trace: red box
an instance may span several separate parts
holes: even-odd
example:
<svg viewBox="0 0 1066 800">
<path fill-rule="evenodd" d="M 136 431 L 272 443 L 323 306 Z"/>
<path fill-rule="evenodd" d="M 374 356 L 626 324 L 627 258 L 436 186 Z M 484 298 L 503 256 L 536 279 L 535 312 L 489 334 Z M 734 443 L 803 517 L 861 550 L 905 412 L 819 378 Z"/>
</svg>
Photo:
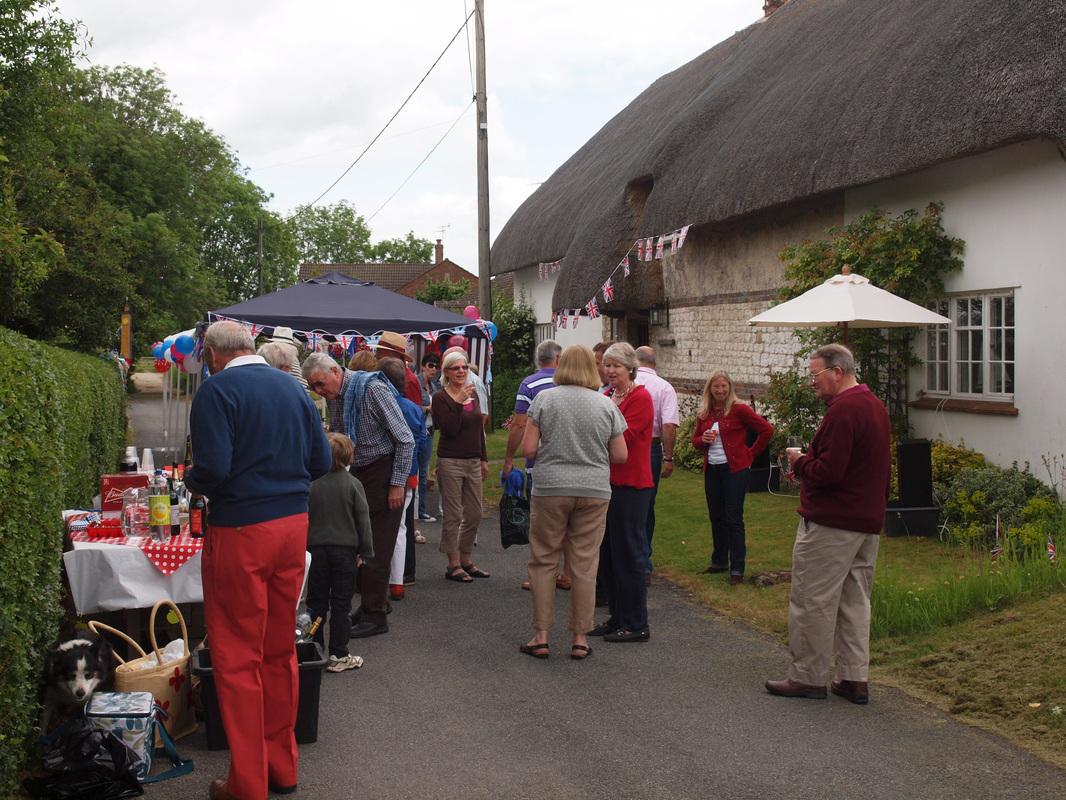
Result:
<svg viewBox="0 0 1066 800">
<path fill-rule="evenodd" d="M 129 488 L 143 488 L 148 486 L 149 477 L 147 473 L 128 472 L 115 474 L 106 474 L 101 476 L 101 512 L 120 512 L 122 508 L 122 500 L 123 492 Z"/>
</svg>

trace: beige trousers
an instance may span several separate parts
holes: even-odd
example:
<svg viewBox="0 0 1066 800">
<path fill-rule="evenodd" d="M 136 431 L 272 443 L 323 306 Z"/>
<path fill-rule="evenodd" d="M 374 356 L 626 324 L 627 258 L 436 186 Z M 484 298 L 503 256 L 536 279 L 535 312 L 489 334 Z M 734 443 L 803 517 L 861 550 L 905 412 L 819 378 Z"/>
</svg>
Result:
<svg viewBox="0 0 1066 800">
<path fill-rule="evenodd" d="M 469 553 L 473 551 L 477 530 L 482 518 L 482 480 L 480 459 L 437 458 L 437 478 L 443 506 L 442 534 L 439 549 L 444 554 Z"/>
<path fill-rule="evenodd" d="M 571 578 L 569 629 L 576 634 L 585 634 L 594 627 L 595 589 L 600 547 L 604 534 L 609 500 L 587 497 L 534 495 L 531 499 L 531 513 L 528 573 L 532 593 L 534 630 L 549 630 L 554 626 L 555 578 L 560 551 L 564 552 Z"/>
<path fill-rule="evenodd" d="M 869 664 L 870 597 L 880 536 L 824 526 L 801 518 L 798 528 L 794 548 L 789 614 L 789 645 L 792 662 L 788 677 L 794 681 L 822 687 L 828 682 L 834 656 L 837 680 L 867 681 Z"/>
</svg>

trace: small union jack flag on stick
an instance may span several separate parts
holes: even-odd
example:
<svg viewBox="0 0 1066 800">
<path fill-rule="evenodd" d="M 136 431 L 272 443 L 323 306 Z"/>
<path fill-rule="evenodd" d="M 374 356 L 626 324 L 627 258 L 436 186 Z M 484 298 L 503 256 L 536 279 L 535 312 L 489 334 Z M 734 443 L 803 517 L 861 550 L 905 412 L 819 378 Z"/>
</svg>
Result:
<svg viewBox="0 0 1066 800">
<path fill-rule="evenodd" d="M 1057 561 L 1057 555 L 1056 546 L 1053 539 L 1049 534 L 1047 542 L 1047 552 L 1049 560 L 1053 562 Z"/>
<path fill-rule="evenodd" d="M 995 561 L 1003 554 L 1002 537 L 1002 533 L 1000 515 L 997 513 L 996 518 L 994 545 L 990 552 L 991 561 Z"/>
<path fill-rule="evenodd" d="M 609 303 L 613 301 L 614 297 L 614 288 L 611 280 L 609 277 L 602 287 L 603 298 L 605 303 Z"/>
</svg>

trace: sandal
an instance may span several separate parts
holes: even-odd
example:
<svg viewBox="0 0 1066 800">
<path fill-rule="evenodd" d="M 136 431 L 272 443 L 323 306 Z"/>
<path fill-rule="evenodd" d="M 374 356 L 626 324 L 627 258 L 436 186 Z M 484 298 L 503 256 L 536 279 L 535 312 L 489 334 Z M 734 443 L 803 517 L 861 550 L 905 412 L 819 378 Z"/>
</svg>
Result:
<svg viewBox="0 0 1066 800">
<path fill-rule="evenodd" d="M 473 582 L 473 578 L 461 567 L 456 567 L 452 568 L 448 568 L 445 573 L 445 579 L 463 583 L 469 583 Z"/>
<path fill-rule="evenodd" d="M 591 646 L 578 644 L 572 644 L 571 649 L 570 658 L 574 660 L 583 660 L 592 654 Z"/>
<path fill-rule="evenodd" d="M 521 653 L 526 654 L 539 659 L 545 659 L 549 658 L 550 652 L 550 647 L 548 643 L 541 643 L 532 645 L 526 644 L 522 645 L 518 648 Z"/>
<path fill-rule="evenodd" d="M 491 577 L 490 573 L 485 572 L 471 563 L 466 565 L 461 565 L 461 568 L 470 576 L 474 578 L 489 578 Z"/>
<path fill-rule="evenodd" d="M 557 589 L 567 591 L 571 589 L 571 579 L 561 574 L 556 576 L 555 583 Z"/>
</svg>

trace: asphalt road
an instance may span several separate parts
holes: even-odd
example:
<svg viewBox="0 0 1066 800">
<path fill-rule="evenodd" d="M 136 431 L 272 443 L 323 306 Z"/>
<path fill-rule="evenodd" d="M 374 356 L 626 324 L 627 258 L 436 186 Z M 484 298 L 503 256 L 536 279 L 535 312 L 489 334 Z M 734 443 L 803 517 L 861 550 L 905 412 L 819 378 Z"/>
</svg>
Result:
<svg viewBox="0 0 1066 800">
<path fill-rule="evenodd" d="M 516 651 L 530 634 L 530 594 L 518 588 L 525 571 L 526 548 L 501 549 L 495 519 L 483 523 L 475 561 L 494 576 L 467 586 L 443 580 L 444 557 L 436 550 L 440 524 L 422 526 L 431 543 L 418 546 L 418 581 L 394 607 L 389 634 L 352 642 L 352 651 L 367 660 L 360 670 L 322 676 L 318 742 L 301 747 L 299 796 L 326 800 L 388 800 L 442 798 L 758 798 L 898 800 L 905 798 L 1060 800 L 1066 796 L 1066 775 L 1001 739 L 966 726 L 896 690 L 872 685 L 871 705 L 862 708 L 835 697 L 820 701 L 782 699 L 765 694 L 763 680 L 785 675 L 788 654 L 777 641 L 709 612 L 667 583 L 656 580 L 648 595 L 652 640 L 645 644 L 608 644 L 593 639 L 594 655 L 583 662 L 567 659 L 566 610 L 570 594 L 559 592 L 552 658 L 538 661 Z M 205 797 L 210 780 L 226 775 L 228 752 L 207 750 L 202 728 L 177 744 L 197 765 L 191 775 L 146 788 L 150 800 Z"/>
</svg>

